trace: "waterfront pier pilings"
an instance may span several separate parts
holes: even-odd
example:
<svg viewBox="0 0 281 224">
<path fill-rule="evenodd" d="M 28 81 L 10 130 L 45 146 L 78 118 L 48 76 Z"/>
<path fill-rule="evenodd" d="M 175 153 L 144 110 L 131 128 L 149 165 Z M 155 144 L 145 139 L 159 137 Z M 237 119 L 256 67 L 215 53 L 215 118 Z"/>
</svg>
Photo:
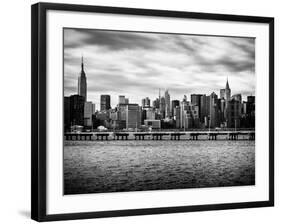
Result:
<svg viewBox="0 0 281 224">
<path fill-rule="evenodd" d="M 119 140 L 119 138 L 122 140 L 128 140 L 129 133 L 127 133 L 123 132 L 125 133 L 121 132 L 120 133 L 116 133 L 112 134 L 114 135 L 114 140 L 116 137 L 116 140 Z"/>
<path fill-rule="evenodd" d="M 101 140 L 101 141 L 106 140 L 166 140 L 224 140 L 229 140 L 233 141 L 238 140 L 255 140 L 255 131 L 251 130 L 251 131 L 244 130 L 246 131 L 172 131 L 142 132 L 130 132 L 126 131 L 114 132 L 82 132 L 78 133 L 70 132 L 64 132 L 64 140 L 80 141 Z M 181 138 L 181 137 L 186 135 L 190 137 L 185 137 Z M 169 138 L 164 138 L 165 136 L 169 136 Z"/>
</svg>

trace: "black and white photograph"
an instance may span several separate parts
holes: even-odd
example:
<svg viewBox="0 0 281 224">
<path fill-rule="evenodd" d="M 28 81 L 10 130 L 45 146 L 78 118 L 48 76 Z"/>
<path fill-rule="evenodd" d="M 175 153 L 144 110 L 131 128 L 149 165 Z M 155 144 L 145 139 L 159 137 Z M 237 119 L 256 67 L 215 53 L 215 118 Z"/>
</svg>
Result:
<svg viewBox="0 0 281 224">
<path fill-rule="evenodd" d="M 63 167 L 64 183 L 64 195 L 79 194 L 180 189 L 197 188 L 255 186 L 255 92 L 256 88 L 255 67 L 255 37 L 197 35 L 182 33 L 162 33 L 72 28 L 65 27 L 63 31 L 64 131 Z"/>
<path fill-rule="evenodd" d="M 31 6 L 31 193 L 31 218 L 37 221 L 49 221 L 149 215 L 179 213 L 236 209 L 235 217 L 242 214 L 242 208 L 274 207 L 274 151 L 275 139 L 274 72 L 274 17 L 261 16 L 264 13 L 251 14 L 219 12 L 215 10 L 208 12 L 169 7 L 165 9 L 55 3 L 36 3 Z M 190 219 L 198 223 L 198 216 Z M 159 216 L 152 222 L 159 222 Z M 208 215 L 204 222 L 211 220 Z"/>
</svg>

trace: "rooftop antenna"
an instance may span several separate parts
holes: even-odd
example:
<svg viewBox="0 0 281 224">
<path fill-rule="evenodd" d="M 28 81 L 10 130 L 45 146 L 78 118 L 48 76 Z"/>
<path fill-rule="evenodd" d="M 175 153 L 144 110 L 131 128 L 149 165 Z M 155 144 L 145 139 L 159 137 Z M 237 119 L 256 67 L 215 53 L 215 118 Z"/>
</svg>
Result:
<svg viewBox="0 0 281 224">
<path fill-rule="evenodd" d="M 84 65 L 83 58 L 83 54 L 82 52 L 81 61 L 81 67 L 83 71 L 84 69 Z"/>
</svg>

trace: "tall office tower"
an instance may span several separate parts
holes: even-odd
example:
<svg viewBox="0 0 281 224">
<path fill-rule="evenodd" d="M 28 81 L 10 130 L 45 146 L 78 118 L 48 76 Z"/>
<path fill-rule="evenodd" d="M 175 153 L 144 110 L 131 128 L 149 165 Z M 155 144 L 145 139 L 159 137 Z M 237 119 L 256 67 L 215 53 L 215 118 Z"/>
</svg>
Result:
<svg viewBox="0 0 281 224">
<path fill-rule="evenodd" d="M 190 102 L 186 101 L 185 100 L 184 98 L 182 102 L 181 101 L 180 112 L 180 127 L 185 129 L 186 127 L 186 120 L 188 116 L 187 111 L 190 109 L 188 109 L 190 105 Z"/>
<path fill-rule="evenodd" d="M 84 67 L 83 58 L 82 56 L 81 63 L 81 69 L 80 76 L 78 78 L 78 95 L 83 96 L 86 103 L 87 99 L 87 82 L 86 75 L 84 71 Z"/>
<path fill-rule="evenodd" d="M 227 127 L 230 128 L 239 128 L 240 126 L 241 109 L 241 105 L 240 102 L 234 99 L 230 100 L 228 105 L 227 112 Z"/>
<path fill-rule="evenodd" d="M 102 111 L 109 110 L 111 108 L 110 103 L 110 95 L 101 95 L 100 102 L 100 110 Z"/>
<path fill-rule="evenodd" d="M 250 103 L 255 103 L 255 96 L 247 96 L 247 102 Z"/>
<path fill-rule="evenodd" d="M 217 105 L 218 101 L 217 103 L 218 98 L 216 94 L 214 92 L 209 96 L 207 101 L 209 101 L 207 107 L 209 107 L 209 120 L 210 118 L 209 123 L 210 121 L 209 126 L 212 127 L 217 127 L 219 125 L 218 114 L 218 107 Z"/>
<path fill-rule="evenodd" d="M 93 113 L 95 113 L 96 109 L 96 105 L 94 103 L 92 104 L 93 108 Z"/>
<path fill-rule="evenodd" d="M 246 110 L 247 118 L 248 127 L 252 128 L 255 127 L 255 96 L 247 96 Z"/>
<path fill-rule="evenodd" d="M 129 104 L 129 98 L 125 98 L 125 104 Z"/>
<path fill-rule="evenodd" d="M 70 119 L 71 125 L 77 125 L 84 126 L 84 105 L 85 101 L 83 96 L 77 95 L 71 95 L 70 98 Z"/>
<path fill-rule="evenodd" d="M 201 120 L 201 100 L 202 94 L 191 94 L 191 104 L 197 106 L 198 106 L 199 110 L 199 117 Z"/>
<path fill-rule="evenodd" d="M 165 115 L 166 117 L 170 117 L 170 102 L 171 104 L 170 99 L 170 95 L 167 89 L 165 92 Z"/>
<path fill-rule="evenodd" d="M 231 92 L 231 90 L 229 86 L 228 79 L 227 77 L 227 79 L 226 85 L 225 89 L 221 89 L 220 92 L 220 97 L 221 99 L 225 99 L 226 101 L 226 102 L 230 100 Z"/>
<path fill-rule="evenodd" d="M 120 114 L 120 120 L 124 122 L 126 121 L 126 110 L 127 104 L 119 104 L 117 108 L 117 109 Z"/>
<path fill-rule="evenodd" d="M 227 80 L 225 90 L 225 94 L 226 98 L 225 98 L 228 102 L 230 100 L 231 92 L 231 90 L 229 86 L 228 79 Z"/>
<path fill-rule="evenodd" d="M 64 129 L 65 131 L 69 131 L 70 129 L 71 124 L 70 105 L 70 97 L 66 97 L 65 95 L 64 100 Z"/>
<path fill-rule="evenodd" d="M 174 109 L 178 106 L 180 106 L 180 101 L 178 100 L 172 100 L 172 106 L 171 110 L 172 116 L 175 116 L 175 110 Z"/>
<path fill-rule="evenodd" d="M 198 128 L 199 126 L 199 106 L 195 105 L 193 105 L 188 101 L 183 101 L 181 102 L 180 111 L 180 127 L 185 129 L 183 130 L 185 130 L 189 128 Z M 176 108 L 178 108 L 177 106 Z"/>
<path fill-rule="evenodd" d="M 152 107 L 153 105 L 153 108 L 159 109 L 160 105 L 160 101 L 157 97 L 153 102 Z"/>
<path fill-rule="evenodd" d="M 183 100 L 183 102 L 186 102 L 187 101 L 187 97 L 188 96 L 184 95 Z"/>
<path fill-rule="evenodd" d="M 126 105 L 126 128 L 139 128 L 141 124 L 141 109 L 139 105 L 137 104 L 130 104 Z"/>
<path fill-rule="evenodd" d="M 219 110 L 221 114 L 220 115 L 220 122 L 223 123 L 226 121 L 226 100 L 224 99 L 220 99 L 218 102 L 218 104 Z"/>
<path fill-rule="evenodd" d="M 145 99 L 144 97 L 141 101 L 141 104 L 144 109 L 145 106 Z"/>
<path fill-rule="evenodd" d="M 201 99 L 202 94 L 191 94 L 191 104 L 196 105 L 200 105 Z"/>
<path fill-rule="evenodd" d="M 205 120 L 206 115 L 207 117 L 207 107 L 206 96 L 205 94 L 201 96 L 200 103 L 200 113 L 199 117 L 201 118 L 199 118 L 201 123 L 203 123 Z"/>
<path fill-rule="evenodd" d="M 117 103 L 122 104 L 126 104 L 126 100 L 125 96 L 121 95 L 119 97 L 119 102 Z"/>
<path fill-rule="evenodd" d="M 147 107 L 145 108 L 150 107 L 150 100 L 147 96 L 146 98 L 142 99 L 142 107 L 144 108 Z"/>
<path fill-rule="evenodd" d="M 232 100 L 233 99 L 240 102 L 241 104 L 242 102 L 242 98 L 241 94 L 236 94 L 232 96 Z"/>
<path fill-rule="evenodd" d="M 165 99 L 166 98 L 162 97 L 160 99 L 160 112 L 161 118 L 165 118 Z"/>
<path fill-rule="evenodd" d="M 176 128 L 180 128 L 181 122 L 181 115 L 180 117 L 181 113 L 181 109 L 180 106 L 176 106 L 174 109 L 174 113 L 173 111 L 176 123 Z"/>
<path fill-rule="evenodd" d="M 95 111 L 94 104 L 91 102 L 85 102 L 84 107 L 84 126 L 88 127 L 92 127 L 92 120 L 93 122 L 92 118 Z"/>
<path fill-rule="evenodd" d="M 190 112 L 192 117 L 192 127 L 195 128 L 199 128 L 200 126 L 200 122 L 199 117 L 200 115 L 199 110 L 199 106 L 197 105 L 191 105 L 190 110 L 191 108 Z"/>
<path fill-rule="evenodd" d="M 247 112 L 247 103 L 248 102 L 244 101 L 242 103 L 242 114 L 244 114 L 244 116 Z"/>
<path fill-rule="evenodd" d="M 146 111 L 146 119 L 151 120 L 155 120 L 156 116 L 155 115 L 155 110 L 152 108 L 147 108 Z"/>
</svg>

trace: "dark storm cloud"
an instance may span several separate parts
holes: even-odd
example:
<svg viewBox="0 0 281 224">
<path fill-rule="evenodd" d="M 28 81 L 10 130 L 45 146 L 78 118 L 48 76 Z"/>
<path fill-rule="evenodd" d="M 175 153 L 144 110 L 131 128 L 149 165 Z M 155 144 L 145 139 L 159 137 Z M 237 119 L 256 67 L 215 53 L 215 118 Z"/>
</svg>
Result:
<svg viewBox="0 0 281 224">
<path fill-rule="evenodd" d="M 254 94 L 255 88 L 255 64 L 255 40 L 251 38 L 222 37 L 149 33 L 127 32 L 110 31 L 79 29 L 64 29 L 64 73 L 65 95 L 77 92 L 77 79 L 80 72 L 81 55 L 84 55 L 85 70 L 87 77 L 89 99 L 98 104 L 100 95 L 106 93 L 112 95 L 113 105 L 117 103 L 118 94 L 129 96 L 132 102 L 140 103 L 141 99 L 147 96 L 154 100 L 158 94 L 158 89 L 169 89 L 172 99 L 182 99 L 183 94 L 200 93 L 209 94 L 214 91 L 218 93 L 220 88 L 224 88 L 227 76 L 233 93 Z"/>
<path fill-rule="evenodd" d="M 220 59 L 216 61 L 218 66 L 224 66 L 227 70 L 227 68 L 231 71 L 235 72 L 248 71 L 254 71 L 254 64 L 252 62 L 241 60 L 243 61 L 232 60 L 234 59 L 230 56 L 226 56 L 226 57 Z"/>
<path fill-rule="evenodd" d="M 154 39 L 149 37 L 150 36 L 145 36 L 141 34 L 126 32 L 118 32 L 118 33 L 111 31 L 104 32 L 99 30 L 81 29 L 67 29 L 64 31 L 67 36 L 69 31 L 71 35 L 80 36 L 80 41 L 75 40 L 70 37 L 65 39 L 65 47 L 68 48 L 81 47 L 81 45 L 95 45 L 104 47 L 110 50 L 117 50 L 132 49 L 139 48 L 150 49 L 153 45 L 155 41 Z"/>
</svg>

